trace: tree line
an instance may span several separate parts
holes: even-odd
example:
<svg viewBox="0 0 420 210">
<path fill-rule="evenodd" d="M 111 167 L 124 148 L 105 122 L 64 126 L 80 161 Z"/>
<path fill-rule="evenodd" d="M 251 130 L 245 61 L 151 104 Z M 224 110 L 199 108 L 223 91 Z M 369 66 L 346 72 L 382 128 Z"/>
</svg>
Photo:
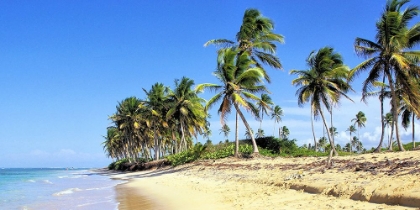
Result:
<svg viewBox="0 0 420 210">
<path fill-rule="evenodd" d="M 238 120 L 242 121 L 252 142 L 254 156 L 259 153 L 253 131 L 243 113 L 244 110 L 262 122 L 264 115 L 270 116 L 278 123 L 283 113 L 280 107 L 272 102 L 264 82 L 271 82 L 269 74 L 265 69 L 265 65 L 275 69 L 282 69 L 282 64 L 276 55 L 277 45 L 285 42 L 282 35 L 274 33 L 274 22 L 255 9 L 247 9 L 244 14 L 241 26 L 236 35 L 236 40 L 214 39 L 206 42 L 205 46 L 214 45 L 218 47 L 217 56 L 217 67 L 213 74 L 218 80 L 217 84 L 205 83 L 194 86 L 194 81 L 186 77 L 176 80 L 173 89 L 160 83 L 154 84 L 149 91 L 144 89 L 146 99 L 130 97 L 118 103 L 116 113 L 109 117 L 114 124 L 108 128 L 103 145 L 107 155 L 118 160 L 124 158 L 135 160 L 139 158 L 158 159 L 168 154 L 175 154 L 188 149 L 193 145 L 193 139 L 200 135 L 207 137 L 211 135 L 208 110 L 217 105 L 223 133 L 227 130 L 226 120 L 232 111 L 236 118 L 235 131 L 235 156 L 238 156 Z M 340 104 L 342 99 L 352 100 L 347 94 L 353 90 L 350 84 L 363 72 L 369 73 L 362 83 L 362 100 L 366 102 L 369 97 L 378 97 L 381 103 L 381 121 L 382 129 L 381 138 L 375 151 L 379 152 L 383 145 L 385 125 L 389 126 L 395 134 L 398 147 L 403 151 L 398 125 L 399 115 L 405 129 L 411 122 L 414 142 L 414 117 L 420 118 L 420 86 L 419 73 L 420 51 L 414 50 L 420 42 L 420 23 L 410 23 L 420 12 L 418 6 L 409 6 L 402 8 L 410 1 L 406 0 L 388 0 L 380 18 L 376 23 L 376 35 L 373 40 L 356 37 L 353 47 L 358 55 L 367 59 L 352 69 L 345 65 L 342 56 L 331 47 L 325 47 L 311 52 L 306 60 L 308 69 L 300 70 L 293 69 L 289 73 L 298 77 L 291 82 L 297 89 L 296 94 L 299 106 L 310 103 L 312 131 L 315 151 L 318 145 L 312 121 L 321 119 L 330 145 L 330 157 L 337 154 L 334 141 L 335 131 L 333 125 L 333 108 Z M 363 127 L 366 120 L 363 112 L 359 112 L 353 120 L 354 124 L 346 130 L 351 134 L 356 132 L 355 126 Z M 383 104 L 386 98 L 390 100 L 392 118 L 386 123 Z M 361 147 L 360 136 L 349 140 L 349 149 Z M 216 94 L 207 101 L 198 95 L 205 90 L 212 91 Z M 330 116 L 330 125 L 327 123 L 326 111 Z M 263 134 L 261 123 L 257 133 Z M 283 134 L 279 128 L 279 136 Z"/>
</svg>

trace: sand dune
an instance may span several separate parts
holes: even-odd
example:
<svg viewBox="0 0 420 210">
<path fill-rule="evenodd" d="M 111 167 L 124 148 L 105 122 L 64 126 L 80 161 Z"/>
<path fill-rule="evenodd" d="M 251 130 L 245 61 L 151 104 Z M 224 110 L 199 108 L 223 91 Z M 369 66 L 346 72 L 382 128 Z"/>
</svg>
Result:
<svg viewBox="0 0 420 210">
<path fill-rule="evenodd" d="M 169 167 L 155 170 L 114 175 L 113 178 L 130 179 L 128 183 L 117 187 L 120 209 L 418 209 L 420 205 L 420 151 L 402 152 L 359 155 L 333 158 L 333 167 L 325 168 L 326 157 L 278 158 L 273 159 L 269 158 L 239 159 L 231 158 L 219 160 L 201 161 L 173 168 Z"/>
</svg>

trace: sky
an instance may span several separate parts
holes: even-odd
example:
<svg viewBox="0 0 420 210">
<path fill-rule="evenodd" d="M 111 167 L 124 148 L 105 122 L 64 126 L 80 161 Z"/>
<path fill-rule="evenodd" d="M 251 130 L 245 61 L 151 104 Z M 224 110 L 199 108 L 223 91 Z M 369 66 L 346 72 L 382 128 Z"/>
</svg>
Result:
<svg viewBox="0 0 420 210">
<path fill-rule="evenodd" d="M 364 60 L 354 53 L 353 44 L 356 37 L 374 40 L 375 32 L 375 23 L 379 18 L 386 0 L 362 0 L 342 1 L 320 0 L 316 1 L 298 0 L 268 1 L 185 1 L 66 1 L 45 0 L 39 1 L 0 1 L 0 163 L 0 167 L 105 167 L 112 161 L 106 157 L 101 144 L 108 126 L 112 125 L 108 117 L 115 113 L 117 103 L 130 96 L 146 98 L 142 88 L 148 90 L 156 81 L 173 88 L 174 80 L 185 76 L 194 80 L 196 84 L 218 82 L 212 74 L 216 67 L 216 46 L 203 47 L 205 42 L 212 39 L 223 38 L 234 40 L 246 9 L 254 8 L 275 22 L 275 33 L 285 36 L 285 43 L 278 46 L 277 55 L 283 65 L 282 71 L 266 68 L 273 82 L 267 85 L 274 103 L 282 107 L 284 115 L 279 125 L 266 116 L 261 125 L 267 135 L 277 134 L 278 126 L 288 126 L 291 138 L 296 139 L 298 145 L 312 143 L 309 106 L 298 107 L 295 93 L 297 88 L 290 83 L 296 76 L 288 74 L 291 69 L 308 70 L 305 60 L 311 51 L 329 46 L 342 55 L 345 64 L 352 68 Z M 367 104 L 360 102 L 361 84 L 366 74 L 361 74 L 352 84 L 354 92 L 348 93 L 354 102 L 343 99 L 341 104 L 334 109 L 334 125 L 339 133 L 335 142 L 344 146 L 351 136 L 344 131 L 352 124 L 351 120 L 360 110 L 368 116 L 366 126 L 360 130 L 360 138 L 366 149 L 377 145 L 380 137 L 380 122 L 379 99 L 370 98 Z M 217 107 L 212 107 L 211 114 L 212 141 L 216 143 L 225 139 L 220 132 L 221 127 Z M 411 141 L 410 131 L 402 130 L 401 137 L 404 143 Z M 247 114 L 251 127 L 257 130 L 260 123 Z M 321 120 L 315 123 L 317 139 L 322 135 Z M 234 130 L 234 114 L 228 117 L 228 125 Z M 209 100 L 213 93 L 206 91 L 200 96 Z M 239 127 L 240 137 L 244 137 L 245 129 L 241 122 Z M 409 4 L 420 5 L 420 1 L 416 0 Z M 230 133 L 229 139 L 234 140 L 234 132 Z M 206 141 L 200 138 L 195 141 Z M 416 139 L 420 135 L 417 130 Z"/>
</svg>

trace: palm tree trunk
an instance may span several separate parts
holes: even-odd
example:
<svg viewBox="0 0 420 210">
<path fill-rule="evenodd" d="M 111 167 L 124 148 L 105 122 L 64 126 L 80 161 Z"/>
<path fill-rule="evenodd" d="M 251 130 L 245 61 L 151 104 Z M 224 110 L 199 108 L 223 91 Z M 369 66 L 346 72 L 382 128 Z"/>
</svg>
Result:
<svg viewBox="0 0 420 210">
<path fill-rule="evenodd" d="M 400 140 L 399 134 L 398 123 L 398 114 L 396 108 L 398 107 L 397 104 L 397 97 L 395 92 L 395 88 L 393 84 L 392 78 L 389 72 L 390 71 L 386 71 L 389 82 L 389 85 L 391 89 L 391 91 L 392 99 L 391 97 L 392 105 L 393 120 L 395 124 L 396 138 L 398 145 L 400 151 L 405 151 Z"/>
<path fill-rule="evenodd" d="M 415 147 L 415 127 L 414 122 L 415 118 L 414 120 L 414 115 L 415 115 L 413 111 L 412 116 L 412 136 L 413 150 Z"/>
<path fill-rule="evenodd" d="M 239 156 L 239 146 L 238 131 L 238 112 L 236 112 L 235 123 L 235 154 L 234 154 L 237 159 Z"/>
<path fill-rule="evenodd" d="M 185 142 L 186 142 L 185 138 L 184 127 L 183 121 L 180 122 L 181 130 L 181 141 L 180 145 L 181 145 Z"/>
<path fill-rule="evenodd" d="M 391 122 L 391 131 L 389 139 L 389 145 L 388 150 L 391 151 L 393 150 L 392 142 L 394 129 L 394 122 Z"/>
<path fill-rule="evenodd" d="M 160 154 L 159 149 L 159 147 L 157 135 L 156 131 L 156 127 L 155 125 L 153 126 L 154 130 L 154 138 L 155 146 L 154 150 L 155 156 L 155 160 L 159 160 L 159 152 Z"/>
<path fill-rule="evenodd" d="M 275 136 L 274 137 L 275 133 L 276 122 L 274 122 L 273 135 L 273 139 Z"/>
<path fill-rule="evenodd" d="M 310 114 L 311 118 L 311 124 L 313 137 L 314 141 L 314 146 L 316 152 L 318 148 L 316 147 L 318 147 L 316 138 L 315 133 L 313 122 L 313 108 L 311 105 L 311 116 Z"/>
<path fill-rule="evenodd" d="M 330 125 L 331 130 L 333 127 L 333 114 L 332 107 L 331 105 L 330 115 L 331 119 L 330 118 L 330 122 L 331 120 Z M 333 134 L 332 136 L 331 134 L 332 145 L 336 146 L 335 145 L 335 140 L 334 142 L 335 134 Z M 334 155 L 337 156 L 338 156 L 338 154 L 336 150 L 334 148 Z M 333 129 L 332 131 L 334 132 Z"/>
<path fill-rule="evenodd" d="M 237 104 L 235 103 L 233 103 L 235 108 L 237 112 L 241 118 L 244 124 L 251 136 L 251 140 L 253 145 L 253 153 L 255 154 L 259 154 L 259 151 L 255 140 L 254 135 L 252 131 L 243 114 L 240 110 Z"/>
<path fill-rule="evenodd" d="M 385 131 L 384 113 L 384 108 L 383 104 L 384 98 L 384 87 L 382 87 L 381 90 L 381 95 L 380 99 L 381 105 L 381 136 L 379 144 L 375 150 L 372 152 L 376 153 L 380 152 L 383 144 L 384 135 Z M 385 75 L 383 78 L 383 83 L 385 83 Z"/>
<path fill-rule="evenodd" d="M 349 150 L 350 154 L 352 152 L 351 139 L 351 133 L 353 132 L 349 132 L 350 134 L 350 152 Z"/>
<path fill-rule="evenodd" d="M 334 150 L 331 152 L 330 153 L 329 161 L 331 158 L 331 156 L 334 152 L 334 154 L 338 154 L 335 149 L 335 147 L 332 140 L 331 135 L 328 128 L 324 115 L 322 111 L 322 109 L 319 110 L 323 121 L 324 125 L 326 129 L 327 135 L 330 142 L 331 150 Z M 328 165 L 329 167 L 329 163 L 327 163 Z"/>
</svg>

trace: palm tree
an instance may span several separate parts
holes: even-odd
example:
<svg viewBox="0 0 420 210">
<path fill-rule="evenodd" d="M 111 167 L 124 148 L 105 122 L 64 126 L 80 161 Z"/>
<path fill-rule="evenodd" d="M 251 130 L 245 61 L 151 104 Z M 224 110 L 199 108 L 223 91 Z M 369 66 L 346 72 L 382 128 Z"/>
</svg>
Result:
<svg viewBox="0 0 420 210">
<path fill-rule="evenodd" d="M 350 141 L 351 145 L 351 148 L 354 147 L 356 148 L 359 143 L 360 142 L 358 137 L 354 136 L 351 142 Z"/>
<path fill-rule="evenodd" d="M 355 43 L 355 49 L 358 55 L 369 58 L 353 69 L 350 78 L 365 70 L 370 70 L 368 76 L 363 83 L 363 97 L 378 79 L 382 77 L 387 78 L 389 86 L 391 90 L 391 97 L 393 120 L 398 125 L 397 101 L 397 97 L 394 84 L 397 83 L 401 86 L 409 97 L 410 102 L 417 107 L 419 107 L 419 91 L 416 84 L 409 78 L 414 76 L 418 78 L 418 73 L 414 71 L 417 68 L 413 68 L 420 58 L 420 51 L 408 51 L 413 47 L 420 42 L 419 36 L 420 32 L 420 24 L 416 24 L 410 28 L 408 26 L 409 22 L 420 13 L 418 7 L 410 6 L 403 11 L 401 9 L 409 0 L 388 0 L 381 17 L 376 24 L 377 32 L 375 41 L 371 41 L 363 38 L 356 38 Z M 404 151 L 399 136 L 398 126 L 396 126 L 396 138 L 400 150 Z"/>
<path fill-rule="evenodd" d="M 282 108 L 280 106 L 276 105 L 273 109 L 272 113 L 271 114 L 271 119 L 274 119 L 275 123 L 279 123 L 282 120 L 283 112 Z M 273 137 L 274 135 L 275 129 L 275 125 L 274 124 Z M 280 132 L 279 134 L 279 139 L 280 137 Z"/>
<path fill-rule="evenodd" d="M 356 132 L 356 129 L 354 125 L 350 125 L 348 129 L 345 131 L 348 131 L 350 136 L 350 141 L 349 141 L 351 144 L 352 134 L 352 133 Z M 350 153 L 351 151 L 351 146 L 349 151 Z"/>
<path fill-rule="evenodd" d="M 357 152 L 361 153 L 364 149 L 362 142 L 359 140 L 357 143 L 355 148 Z"/>
<path fill-rule="evenodd" d="M 342 149 L 341 145 L 337 143 L 335 146 L 337 151 L 342 151 Z"/>
<path fill-rule="evenodd" d="M 264 130 L 260 129 L 259 128 L 256 134 L 256 138 L 263 138 L 264 136 Z"/>
<path fill-rule="evenodd" d="M 358 130 L 358 139 L 360 139 L 360 129 L 361 127 L 365 127 L 365 122 L 366 124 L 367 119 L 365 115 L 362 111 L 359 111 L 356 115 L 357 116 L 350 121 L 354 122 L 354 125 L 356 125 L 356 123 L 359 129 Z"/>
<path fill-rule="evenodd" d="M 325 152 L 325 148 L 327 145 L 327 139 L 325 137 L 321 137 L 318 142 L 319 147 L 320 151 L 322 149 L 323 152 Z"/>
<path fill-rule="evenodd" d="M 378 146 L 372 151 L 375 153 L 380 152 L 383 144 L 383 141 L 385 132 L 385 128 L 384 111 L 384 104 L 385 92 L 385 88 L 387 88 L 387 86 L 385 83 L 385 76 L 382 77 L 382 82 L 376 82 L 375 86 L 379 86 L 380 87 L 380 91 L 378 95 L 379 95 L 381 116 L 381 135 L 380 140 Z M 371 93 L 367 93 L 366 95 L 370 94 Z"/>
<path fill-rule="evenodd" d="M 233 105 L 237 113 L 241 118 L 245 126 L 250 133 L 253 146 L 253 152 L 257 154 L 259 153 L 257 145 L 251 129 L 242 112 L 239 107 L 242 107 L 251 112 L 254 116 L 258 117 L 258 110 L 253 101 L 257 101 L 259 98 L 252 93 L 262 92 L 266 91 L 265 86 L 260 84 L 262 83 L 264 74 L 262 69 L 255 66 L 255 64 L 249 57 L 248 51 L 238 56 L 238 50 L 231 48 L 219 50 L 218 61 L 218 67 L 214 74 L 220 81 L 223 85 L 211 84 L 207 83 L 198 85 L 196 88 L 197 91 L 202 91 L 206 88 L 219 92 L 209 100 L 206 105 L 207 110 L 217 102 L 221 100 L 222 102 L 218 110 L 221 117 L 222 125 L 227 116 L 231 111 L 231 106 Z"/>
<path fill-rule="evenodd" d="M 102 144 L 103 144 L 103 148 L 107 155 L 107 156 L 112 158 L 113 159 L 119 160 L 120 159 L 122 150 L 120 140 L 121 140 L 120 136 L 120 132 L 119 132 L 117 127 L 113 126 L 111 126 L 107 128 L 107 134 L 108 135 L 104 136 L 105 140 Z"/>
<path fill-rule="evenodd" d="M 347 143 L 344 148 L 344 150 L 348 151 L 346 152 L 351 152 L 351 143 Z"/>
<path fill-rule="evenodd" d="M 333 140 L 334 140 L 337 135 L 338 135 L 337 128 L 333 127 L 330 127 L 329 130 L 330 133 Z"/>
<path fill-rule="evenodd" d="M 267 94 L 263 93 L 262 95 L 261 93 L 261 98 L 256 103 L 261 114 L 260 125 L 260 130 L 262 124 L 264 113 L 267 115 L 268 115 L 268 111 L 271 111 L 272 109 L 270 105 L 271 105 L 275 104 L 273 103 L 271 97 Z"/>
<path fill-rule="evenodd" d="M 290 134 L 290 133 L 289 129 L 285 126 L 284 126 L 280 128 L 280 136 L 279 138 L 283 139 L 287 139 Z"/>
<path fill-rule="evenodd" d="M 234 48 L 238 49 L 237 53 L 240 54 L 247 52 L 256 66 L 262 69 L 265 79 L 270 83 L 270 78 L 262 66 L 262 63 L 268 65 L 273 68 L 278 69 L 282 68 L 279 58 L 275 56 L 277 46 L 276 46 L 275 42 L 281 43 L 285 42 L 283 36 L 279 34 L 273 33 L 274 27 L 274 23 L 269 18 L 263 17 L 259 11 L 255 9 L 249 9 L 245 11 L 242 24 L 239 31 L 236 35 L 236 41 L 237 42 L 225 39 L 214 39 L 205 43 L 204 46 L 207 46 L 211 44 L 222 45 L 223 47 Z"/>
<path fill-rule="evenodd" d="M 249 139 L 253 138 L 253 131 L 251 128 L 250 130 L 246 130 L 245 132 L 245 136 L 248 140 Z"/>
<path fill-rule="evenodd" d="M 312 115 L 317 118 L 320 114 L 323 121 L 331 147 L 331 155 L 333 153 L 338 154 L 335 149 L 333 140 L 329 131 L 328 128 L 321 105 L 323 104 L 327 110 L 331 110 L 331 105 L 340 103 L 340 97 L 343 96 L 350 100 L 351 100 L 345 93 L 349 88 L 347 83 L 341 78 L 347 77 L 348 71 L 348 67 L 344 65 L 341 56 L 332 50 L 334 49 L 329 47 L 324 47 L 317 51 L 312 51 L 307 60 L 308 65 L 311 69 L 307 70 L 291 70 L 290 73 L 298 75 L 298 78 L 293 80 L 292 84 L 300 88 L 295 92 L 298 97 L 298 105 L 301 106 L 310 100 Z"/>
<path fill-rule="evenodd" d="M 161 83 L 155 83 L 152 87 L 150 91 L 143 90 L 148 98 L 144 102 L 147 112 L 148 125 L 153 129 L 154 149 L 155 160 L 159 160 L 160 154 L 161 138 L 159 138 L 164 131 L 165 126 L 167 129 L 168 125 L 166 119 L 166 113 L 169 107 L 168 92 L 170 90 Z"/>
<path fill-rule="evenodd" d="M 412 143 L 414 149 L 415 147 L 415 115 L 414 111 L 416 108 L 407 100 L 407 96 L 404 95 L 404 92 L 401 96 L 399 111 L 398 111 L 401 115 L 401 123 L 404 129 L 407 129 L 411 122 L 412 132 Z"/>
<path fill-rule="evenodd" d="M 206 120 L 207 114 L 202 103 L 204 103 L 204 99 L 198 97 L 196 92 L 192 88 L 194 81 L 183 76 L 181 80 L 175 80 L 175 87 L 174 91 L 168 89 L 167 102 L 167 106 L 166 119 L 169 121 L 171 118 L 177 126 L 176 130 L 180 133 L 181 138 L 178 146 L 178 150 L 187 149 L 189 146 L 187 142 L 188 138 L 196 137 L 198 133 L 203 133 L 205 130 L 207 121 Z"/>
<path fill-rule="evenodd" d="M 387 125 L 388 129 L 388 150 L 392 151 L 392 142 L 394 127 L 393 114 L 389 112 L 389 113 L 386 114 L 384 118 L 384 123 L 386 127 Z M 390 134 L 389 135 L 389 130 L 390 126 L 391 128 Z"/>
<path fill-rule="evenodd" d="M 207 139 L 208 142 L 210 140 L 211 142 L 210 138 L 212 135 L 212 131 L 207 127 L 204 132 L 203 135 L 204 138 Z"/>
<path fill-rule="evenodd" d="M 222 132 L 227 140 L 230 132 L 230 127 L 226 124 L 224 124 L 220 130 L 220 135 Z"/>
<path fill-rule="evenodd" d="M 138 110 L 138 107 L 141 103 L 141 101 L 135 97 L 129 97 L 120 102 L 117 107 L 117 112 L 109 118 L 115 123 L 115 128 L 119 131 L 114 131 L 112 127 L 110 131 L 108 128 L 108 132 L 114 133 L 112 138 L 116 138 L 118 134 L 118 139 L 111 139 L 114 141 L 118 141 L 122 150 L 123 157 L 129 159 L 129 163 L 136 159 L 141 144 L 140 142 L 142 138 L 141 134 L 139 131 L 140 125 L 143 120 Z"/>
</svg>

